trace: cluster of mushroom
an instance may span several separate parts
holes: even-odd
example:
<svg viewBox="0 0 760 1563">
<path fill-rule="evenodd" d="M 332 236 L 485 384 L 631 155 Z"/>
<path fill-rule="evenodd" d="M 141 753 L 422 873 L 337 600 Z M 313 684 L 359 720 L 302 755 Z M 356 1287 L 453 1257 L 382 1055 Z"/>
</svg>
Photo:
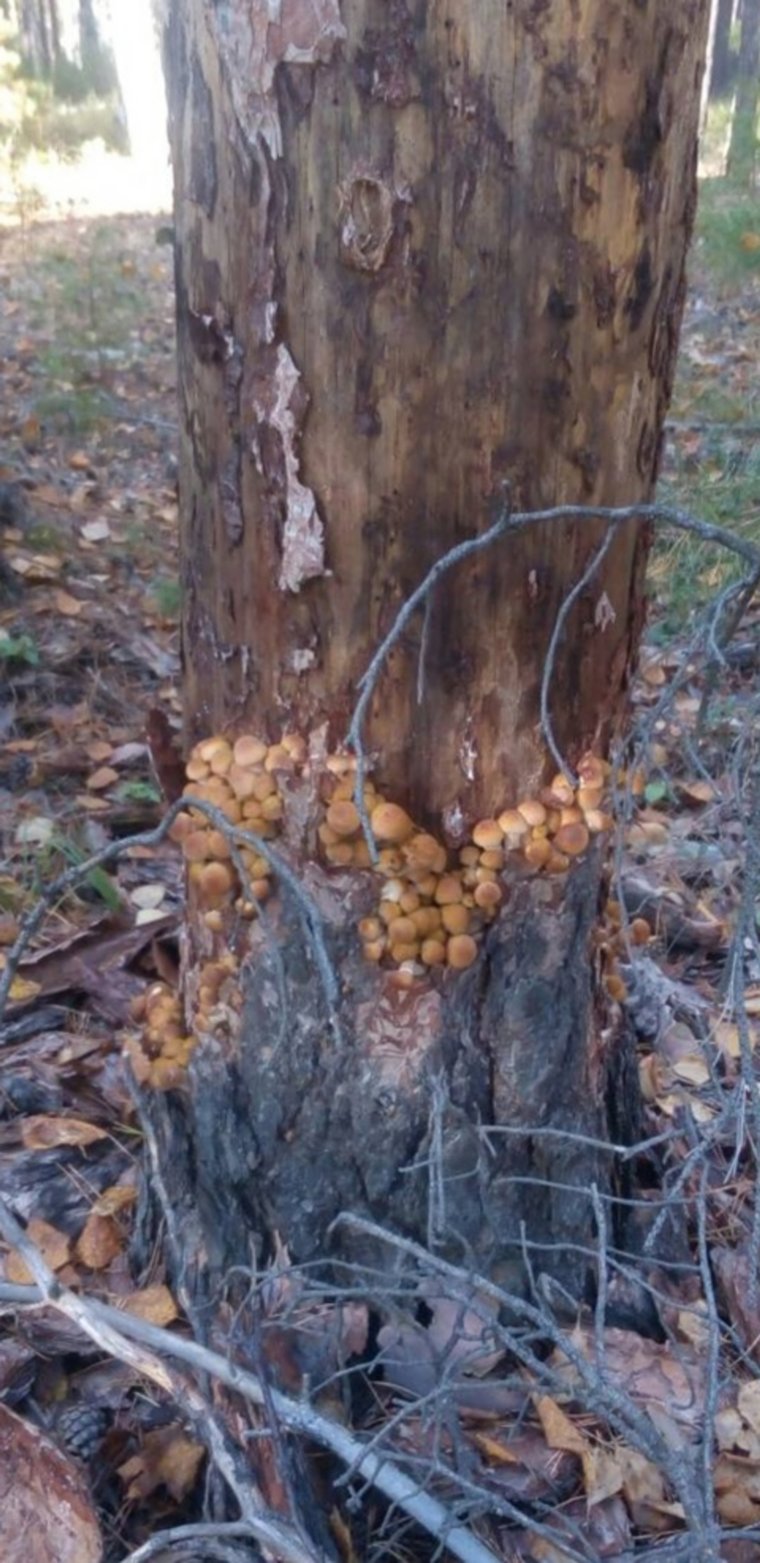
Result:
<svg viewBox="0 0 760 1563">
<path fill-rule="evenodd" d="M 447 966 L 463 970 L 476 960 L 478 935 L 496 915 L 505 895 L 500 876 L 511 852 L 533 871 L 561 875 L 587 848 L 592 835 L 610 828 L 612 821 L 602 806 L 609 769 L 607 762 L 587 753 L 579 764 L 579 785 L 576 789 L 560 774 L 540 794 L 475 825 L 470 843 L 460 850 L 457 864 L 451 867 L 446 847 L 433 836 L 419 830 L 404 810 L 381 796 L 370 779 L 364 785 L 364 806 L 377 850 L 376 870 L 385 880 L 376 913 L 358 925 L 366 959 L 377 962 L 387 959 L 400 968 Z M 334 755 L 326 816 L 319 833 L 327 862 L 337 867 L 368 867 L 372 861 L 355 798 L 355 760 Z"/>
<path fill-rule="evenodd" d="M 610 772 L 609 763 L 588 752 L 579 763 L 577 789 L 561 772 L 534 798 L 525 799 L 514 808 L 503 811 L 496 819 L 482 821 L 473 829 L 473 842 L 482 845 L 490 844 L 498 839 L 506 850 L 520 854 L 526 864 L 532 869 L 550 874 L 562 874 L 569 869 L 571 861 L 586 852 L 592 835 L 611 829 L 613 820 L 603 807 L 605 789 Z"/>
<path fill-rule="evenodd" d="M 286 734 L 278 744 L 269 745 L 253 735 L 243 735 L 233 742 L 217 735 L 195 745 L 186 766 L 187 783 L 183 791 L 190 802 L 194 797 L 214 806 L 233 824 L 239 824 L 266 841 L 278 835 L 285 805 L 277 776 L 295 773 L 306 760 L 306 743 L 296 734 Z M 171 828 L 172 839 L 180 843 L 188 868 L 188 884 L 200 905 L 206 925 L 213 933 L 224 930 L 223 909 L 232 906 L 243 916 L 251 919 L 271 892 L 271 868 L 266 858 L 245 846 L 239 851 L 247 883 L 243 894 L 232 858 L 233 849 L 223 830 L 215 828 L 200 810 L 191 808 L 178 815 Z"/>
<path fill-rule="evenodd" d="M 647 919 L 638 916 L 624 923 L 622 906 L 616 899 L 609 899 L 605 906 L 603 920 L 597 931 L 596 942 L 601 962 L 604 987 L 609 997 L 617 1003 L 623 1002 L 627 996 L 627 988 L 619 968 L 619 959 L 630 960 L 630 947 L 640 947 L 648 943 L 653 936 L 653 930 Z"/>
<path fill-rule="evenodd" d="M 179 997 L 167 984 L 159 982 L 152 985 L 132 1001 L 131 1008 L 133 1019 L 141 1024 L 140 1035 L 129 1034 L 124 1043 L 124 1051 L 130 1062 L 137 1082 L 141 1085 L 160 1090 L 171 1090 L 181 1083 L 196 1040 L 187 1034 L 183 1024 L 182 1009 Z"/>
<path fill-rule="evenodd" d="M 225 951 L 219 958 L 202 962 L 197 977 L 197 994 L 193 1018 L 192 1035 L 187 1034 L 184 1026 L 181 1001 L 178 993 L 163 982 L 154 983 L 131 1003 L 132 1017 L 142 1026 L 139 1035 L 129 1034 L 125 1040 L 124 1049 L 139 1084 L 158 1090 L 171 1090 L 180 1085 L 198 1038 L 205 1031 L 215 1029 L 228 1018 L 230 1012 L 240 1009 L 239 961 L 231 951 Z"/>
</svg>

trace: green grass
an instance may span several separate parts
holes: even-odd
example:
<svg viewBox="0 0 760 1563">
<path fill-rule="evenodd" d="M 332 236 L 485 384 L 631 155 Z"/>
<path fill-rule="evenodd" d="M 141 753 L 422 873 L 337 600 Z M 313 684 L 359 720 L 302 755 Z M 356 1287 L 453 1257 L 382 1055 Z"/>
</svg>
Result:
<svg viewBox="0 0 760 1563">
<path fill-rule="evenodd" d="M 736 284 L 752 277 L 760 277 L 760 198 L 725 178 L 705 179 L 700 187 L 695 243 L 697 256 L 719 283 Z"/>
<path fill-rule="evenodd" d="M 163 619 L 174 622 L 178 621 L 180 615 L 182 598 L 180 582 L 175 577 L 157 577 L 149 586 L 149 596 L 157 614 Z"/>
<path fill-rule="evenodd" d="M 658 497 L 662 503 L 677 505 L 700 519 L 726 527 L 760 546 L 760 445 L 745 452 L 728 442 L 722 432 L 716 432 L 698 466 L 691 470 L 685 465 L 660 484 Z M 737 557 L 684 533 L 677 536 L 666 534 L 658 537 L 651 557 L 647 587 L 659 610 L 657 626 L 653 638 L 667 640 L 688 628 L 696 613 L 747 570 Z"/>
</svg>

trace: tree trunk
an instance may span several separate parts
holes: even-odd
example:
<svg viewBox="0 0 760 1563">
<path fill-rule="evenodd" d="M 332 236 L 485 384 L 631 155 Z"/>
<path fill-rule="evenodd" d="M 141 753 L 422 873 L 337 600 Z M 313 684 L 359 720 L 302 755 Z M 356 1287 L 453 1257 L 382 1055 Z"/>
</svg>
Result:
<svg viewBox="0 0 760 1563">
<path fill-rule="evenodd" d="M 268 931 L 256 923 L 243 959 L 241 1012 L 199 1021 L 188 1103 L 161 1120 L 176 1195 L 197 1200 L 203 1258 L 215 1275 L 276 1229 L 300 1260 L 326 1253 L 329 1221 L 347 1206 L 511 1275 L 522 1266 L 520 1223 L 543 1249 L 538 1266 L 580 1285 L 583 1267 L 566 1245 L 587 1243 L 593 1220 L 577 1189 L 609 1177 L 609 1161 L 579 1142 L 529 1133 L 548 1128 L 595 1137 L 607 1133 L 612 1042 L 596 997 L 591 938 L 598 915 L 602 852 L 597 846 L 564 877 L 507 875 L 505 904 L 468 971 L 416 976 L 408 989 L 362 958 L 354 925 L 377 901 L 375 874 L 330 870 L 315 859 L 318 756 L 343 741 L 361 676 L 405 599 L 446 550 L 487 530 L 508 486 L 514 508 L 644 501 L 652 495 L 674 367 L 695 198 L 696 141 L 709 0 L 632 7 L 620 0 L 551 6 L 542 1 L 328 0 L 270 8 L 172 0 L 164 36 L 176 202 L 185 666 L 189 739 L 216 732 L 302 735 L 312 754 L 312 779 L 288 782 L 284 848 L 320 912 L 337 988 L 330 1015 L 321 969 L 285 894 L 276 896 Z M 602 527 L 550 523 L 509 536 L 449 573 L 394 647 L 370 705 L 364 738 L 385 794 L 456 850 L 477 821 L 534 792 L 548 774 L 539 689 L 557 614 L 601 542 Z M 589 747 L 601 754 L 619 727 L 642 618 L 643 537 L 633 524 L 619 531 L 595 577 L 572 604 L 555 665 L 549 705 L 559 746 L 572 763 Z M 220 937 L 192 916 L 187 1003 L 197 998 L 199 963 L 219 955 Z"/>
<path fill-rule="evenodd" d="M 47 14 L 47 0 L 17 0 L 17 20 L 22 56 L 29 70 L 39 78 L 48 78 L 52 71 L 52 57 Z"/>
<path fill-rule="evenodd" d="M 737 76 L 737 89 L 728 162 L 728 175 L 739 183 L 754 186 L 757 172 L 757 150 L 758 144 L 757 125 L 760 96 L 760 0 L 744 0 L 742 12 L 741 37 Z"/>
<path fill-rule="evenodd" d="M 734 24 L 736 9 L 736 0 L 717 0 L 717 13 L 712 55 L 712 66 L 710 74 L 710 97 L 714 99 L 725 95 L 733 84 L 736 60 L 732 48 L 732 28 Z"/>
</svg>

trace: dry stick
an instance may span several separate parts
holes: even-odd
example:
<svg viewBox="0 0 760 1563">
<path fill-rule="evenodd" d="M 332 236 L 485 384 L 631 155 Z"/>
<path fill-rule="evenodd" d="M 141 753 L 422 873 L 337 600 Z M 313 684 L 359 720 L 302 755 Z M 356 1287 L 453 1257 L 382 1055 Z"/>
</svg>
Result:
<svg viewBox="0 0 760 1563">
<path fill-rule="evenodd" d="M 0 1199 L 0 1228 L 7 1241 L 22 1252 L 37 1279 L 37 1286 L 24 1287 L 0 1283 L 0 1300 L 28 1305 L 46 1302 L 65 1314 L 104 1351 L 160 1382 L 169 1394 L 175 1393 L 171 1375 L 159 1358 L 148 1357 L 132 1348 L 131 1341 L 178 1359 L 219 1380 L 260 1408 L 266 1403 L 260 1379 L 207 1348 L 92 1299 L 82 1299 L 61 1286 Z M 288 1430 L 305 1436 L 333 1452 L 343 1463 L 352 1467 L 464 1563 L 499 1563 L 498 1557 L 463 1525 L 453 1520 L 443 1505 L 384 1457 L 366 1452 L 360 1440 L 303 1402 L 296 1402 L 273 1388 L 270 1392 L 277 1417 Z M 152 1375 L 148 1364 L 157 1361 L 161 1379 Z"/>
<path fill-rule="evenodd" d="M 676 508 L 658 505 L 644 504 L 617 508 L 597 506 L 566 505 L 531 512 L 513 513 L 506 509 L 486 532 L 453 547 L 435 563 L 401 608 L 393 624 L 373 656 L 358 685 L 360 691 L 346 736 L 357 757 L 355 798 L 370 853 L 376 862 L 376 849 L 364 806 L 363 787 L 367 761 L 363 743 L 363 730 L 368 708 L 389 653 L 399 640 L 413 615 L 426 600 L 438 581 L 453 568 L 475 554 L 487 549 L 507 535 L 533 525 L 566 521 L 586 522 L 603 520 L 614 529 L 627 522 L 651 522 L 694 534 L 744 558 L 756 572 L 760 572 L 760 548 L 725 528 L 699 520 Z"/>
<path fill-rule="evenodd" d="M 559 770 L 575 789 L 578 785 L 578 778 L 569 767 L 557 745 L 549 710 L 549 695 L 556 656 L 567 619 L 574 605 L 588 585 L 605 559 L 616 536 L 619 523 L 612 523 L 600 545 L 593 555 L 585 571 L 564 599 L 556 618 L 544 664 L 540 693 L 540 716 L 542 730 L 548 747 Z"/>
<path fill-rule="evenodd" d="M 109 1310 L 111 1318 L 94 1318 L 92 1305 L 60 1284 L 36 1245 L 31 1242 L 4 1200 L 0 1197 L 0 1232 L 7 1243 L 18 1251 L 34 1276 L 43 1300 L 65 1315 L 105 1353 L 127 1364 L 159 1386 L 200 1430 L 211 1456 L 237 1500 L 250 1533 L 267 1546 L 274 1546 L 285 1563 L 327 1563 L 324 1553 L 316 1551 L 295 1529 L 263 1511 L 249 1472 L 241 1473 L 239 1452 L 219 1424 L 195 1385 L 178 1377 L 156 1353 L 129 1339 L 124 1323 L 115 1310 Z"/>
<path fill-rule="evenodd" d="M 189 1542 L 204 1541 L 223 1541 L 227 1539 L 254 1539 L 254 1533 L 248 1524 L 242 1522 L 218 1523 L 199 1523 L 170 1528 L 158 1534 L 129 1554 L 123 1563 L 147 1563 L 171 1547 Z M 278 1538 L 273 1534 L 271 1540 L 272 1547 Z"/>
</svg>

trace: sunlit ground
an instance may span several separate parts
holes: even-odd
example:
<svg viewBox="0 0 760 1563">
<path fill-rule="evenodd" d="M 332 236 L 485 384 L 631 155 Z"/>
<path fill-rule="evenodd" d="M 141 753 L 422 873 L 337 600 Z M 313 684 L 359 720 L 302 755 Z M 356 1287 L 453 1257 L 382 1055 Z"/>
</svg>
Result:
<svg viewBox="0 0 760 1563">
<path fill-rule="evenodd" d="M 43 221 L 145 212 L 164 213 L 171 207 L 171 185 L 164 91 L 150 0 L 129 0 L 129 5 L 115 6 L 111 40 L 117 62 L 121 100 L 121 122 L 127 119 L 132 155 L 120 154 L 113 146 L 113 105 L 90 96 L 78 102 L 62 102 L 24 75 L 11 23 L 0 14 L 0 225 L 13 227 Z"/>
<path fill-rule="evenodd" d="M 30 154 L 14 168 L 11 178 L 4 177 L 0 193 L 0 223 L 14 226 L 37 220 L 56 220 L 66 216 L 81 217 L 140 212 L 165 213 L 171 208 L 171 178 L 167 148 L 163 155 L 159 152 L 148 162 L 143 159 L 120 155 L 105 148 L 102 142 L 85 143 L 76 161 L 67 161 L 50 154 Z"/>
</svg>

